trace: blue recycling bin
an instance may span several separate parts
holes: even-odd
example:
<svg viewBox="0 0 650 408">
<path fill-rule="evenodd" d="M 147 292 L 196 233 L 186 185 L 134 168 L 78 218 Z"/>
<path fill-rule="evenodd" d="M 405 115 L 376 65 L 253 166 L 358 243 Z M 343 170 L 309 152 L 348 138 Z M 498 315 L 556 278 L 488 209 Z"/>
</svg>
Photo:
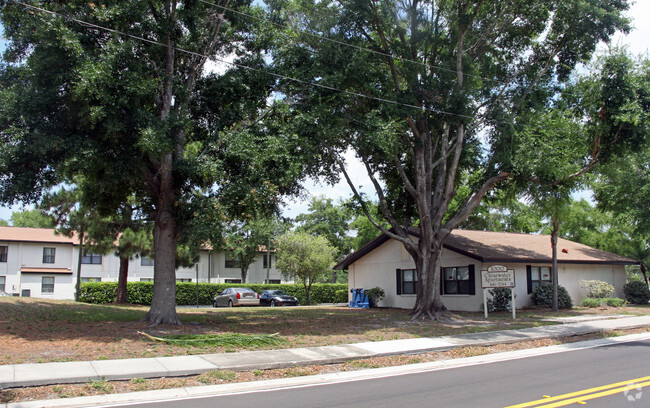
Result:
<svg viewBox="0 0 650 408">
<path fill-rule="evenodd" d="M 370 303 L 366 293 L 365 289 L 360 288 L 356 289 L 351 290 L 352 295 L 352 299 L 350 303 L 350 307 L 357 308 L 370 308 Z"/>
</svg>

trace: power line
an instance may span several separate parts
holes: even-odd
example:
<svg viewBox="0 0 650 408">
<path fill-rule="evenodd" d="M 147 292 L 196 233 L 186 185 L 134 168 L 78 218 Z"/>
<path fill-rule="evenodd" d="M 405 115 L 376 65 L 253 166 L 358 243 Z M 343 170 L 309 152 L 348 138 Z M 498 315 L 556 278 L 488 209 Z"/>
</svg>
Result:
<svg viewBox="0 0 650 408">
<path fill-rule="evenodd" d="M 175 46 L 170 46 L 174 50 L 194 56 L 204 58 L 211 58 L 219 62 L 229 65 L 269 75 L 278 78 L 302 84 L 308 86 L 324 89 L 366 99 L 414 109 L 421 111 L 467 119 L 478 120 L 477 116 L 466 115 L 446 111 L 439 109 L 414 105 L 393 100 L 346 90 L 327 85 L 311 82 L 262 69 L 224 60 L 213 55 L 212 56 L 188 50 Z M 128 37 L 140 41 L 164 47 L 168 47 L 168 45 L 161 42 L 128 33 L 96 24 L 60 13 L 17 1 L 16 3 L 28 8 L 59 17 L 93 28 L 103 30 L 118 35 Z M 518 124 L 510 122 L 501 121 L 487 120 L 488 123 L 516 126 L 531 126 L 527 124 Z"/>
<path fill-rule="evenodd" d="M 322 35 L 314 33 L 289 25 L 275 22 L 268 18 L 259 17 L 254 15 L 237 10 L 205 0 L 199 0 L 200 2 L 240 15 L 261 21 L 266 22 L 281 28 L 287 27 L 296 32 L 308 35 L 321 40 L 329 41 L 336 44 L 375 54 L 395 60 L 414 64 L 441 71 L 458 74 L 458 70 L 443 67 L 431 64 L 427 64 L 423 62 L 395 56 L 385 52 L 375 50 L 365 47 L 326 37 Z M 502 81 L 477 75 L 466 73 L 462 73 L 466 77 L 477 78 L 485 81 L 492 82 L 497 84 L 504 85 Z M 576 95 L 568 92 L 559 92 L 560 94 L 571 95 Z"/>
</svg>

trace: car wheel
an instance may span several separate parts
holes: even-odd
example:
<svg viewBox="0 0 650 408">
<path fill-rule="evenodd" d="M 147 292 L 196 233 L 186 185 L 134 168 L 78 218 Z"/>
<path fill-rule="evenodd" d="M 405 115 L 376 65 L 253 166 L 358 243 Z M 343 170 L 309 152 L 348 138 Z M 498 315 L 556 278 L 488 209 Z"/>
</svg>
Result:
<svg viewBox="0 0 650 408">
<path fill-rule="evenodd" d="M 233 301 L 231 300 L 229 300 L 228 305 L 228 307 L 233 307 Z"/>
<path fill-rule="evenodd" d="M 277 304 L 275 300 L 271 300 L 270 305 L 272 307 L 278 306 L 277 305 Z"/>
</svg>

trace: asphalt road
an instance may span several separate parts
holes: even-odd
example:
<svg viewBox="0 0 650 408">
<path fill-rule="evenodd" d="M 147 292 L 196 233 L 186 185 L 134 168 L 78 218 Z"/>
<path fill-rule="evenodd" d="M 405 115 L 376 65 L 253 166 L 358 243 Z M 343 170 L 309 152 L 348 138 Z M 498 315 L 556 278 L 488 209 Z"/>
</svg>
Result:
<svg viewBox="0 0 650 408">
<path fill-rule="evenodd" d="M 137 407 L 175 408 L 252 407 L 308 408 L 329 407 L 370 408 L 385 407 L 397 408 L 408 407 L 480 408 L 485 407 L 540 407 L 579 406 L 586 403 L 590 408 L 605 407 L 650 407 L 650 386 L 650 371 L 650 340 L 646 340 L 486 364 L 443 370 L 323 385 L 316 385 L 277 390 L 133 405 Z"/>
</svg>

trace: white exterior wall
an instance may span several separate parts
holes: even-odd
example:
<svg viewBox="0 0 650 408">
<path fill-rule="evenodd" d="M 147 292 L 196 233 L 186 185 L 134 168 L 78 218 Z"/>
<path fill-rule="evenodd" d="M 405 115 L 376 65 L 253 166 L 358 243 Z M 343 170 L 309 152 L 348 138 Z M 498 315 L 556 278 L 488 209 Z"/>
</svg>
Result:
<svg viewBox="0 0 650 408">
<path fill-rule="evenodd" d="M 397 295 L 396 280 L 396 269 L 415 269 L 415 264 L 399 242 L 395 240 L 389 240 L 351 265 L 350 264 L 348 285 L 349 289 L 381 287 L 384 291 L 386 296 L 377 306 L 409 309 L 414 306 L 416 295 Z M 579 305 L 585 296 L 584 290 L 579 285 L 580 280 L 600 280 L 613 284 L 615 288 L 614 296 L 623 298 L 623 287 L 627 280 L 624 266 L 620 265 L 559 264 L 559 284 L 567 289 L 575 306 Z M 473 263 L 475 270 L 475 295 L 442 295 L 442 301 L 449 310 L 460 311 L 479 311 L 483 302 L 483 294 L 481 286 L 481 271 L 497 263 L 482 263 L 474 259 L 443 248 L 442 255 L 442 267 L 465 266 Z M 531 295 L 527 293 L 527 264 L 511 263 L 498 263 L 515 271 L 515 302 L 517 308 L 532 306 Z M 552 266 L 549 264 L 538 264 L 532 263 L 531 266 Z"/>
<path fill-rule="evenodd" d="M 0 246 L 7 246 L 7 262 L 0 262 L 0 276 L 5 276 L 5 292 L 12 294 L 21 294 L 22 290 L 30 290 L 30 296 L 57 299 L 73 299 L 76 284 L 79 247 L 73 244 L 0 241 Z M 241 269 L 225 268 L 225 253 L 220 251 L 212 254 L 201 250 L 198 263 L 198 282 L 224 283 L 226 279 L 241 279 Z M 102 256 L 102 264 L 81 264 L 81 278 L 98 278 L 102 281 L 117 281 L 119 277 L 120 258 L 111 253 Z M 142 266 L 140 257 L 130 258 L 128 281 L 139 281 L 143 279 L 153 279 L 154 266 Z M 257 261 L 249 267 L 247 283 L 263 283 L 266 278 L 266 268 L 263 268 L 263 254 L 259 253 Z M 71 270 L 71 274 L 21 273 L 21 267 L 40 268 L 62 268 Z M 181 267 L 176 270 L 176 278 L 197 282 L 197 265 L 190 267 Z M 41 293 L 42 276 L 51 276 L 55 278 L 54 293 Z M 56 248 L 54 263 L 43 264 L 43 247 Z M 281 274 L 275 267 L 275 254 L 271 254 L 270 279 L 281 280 Z"/>
</svg>

